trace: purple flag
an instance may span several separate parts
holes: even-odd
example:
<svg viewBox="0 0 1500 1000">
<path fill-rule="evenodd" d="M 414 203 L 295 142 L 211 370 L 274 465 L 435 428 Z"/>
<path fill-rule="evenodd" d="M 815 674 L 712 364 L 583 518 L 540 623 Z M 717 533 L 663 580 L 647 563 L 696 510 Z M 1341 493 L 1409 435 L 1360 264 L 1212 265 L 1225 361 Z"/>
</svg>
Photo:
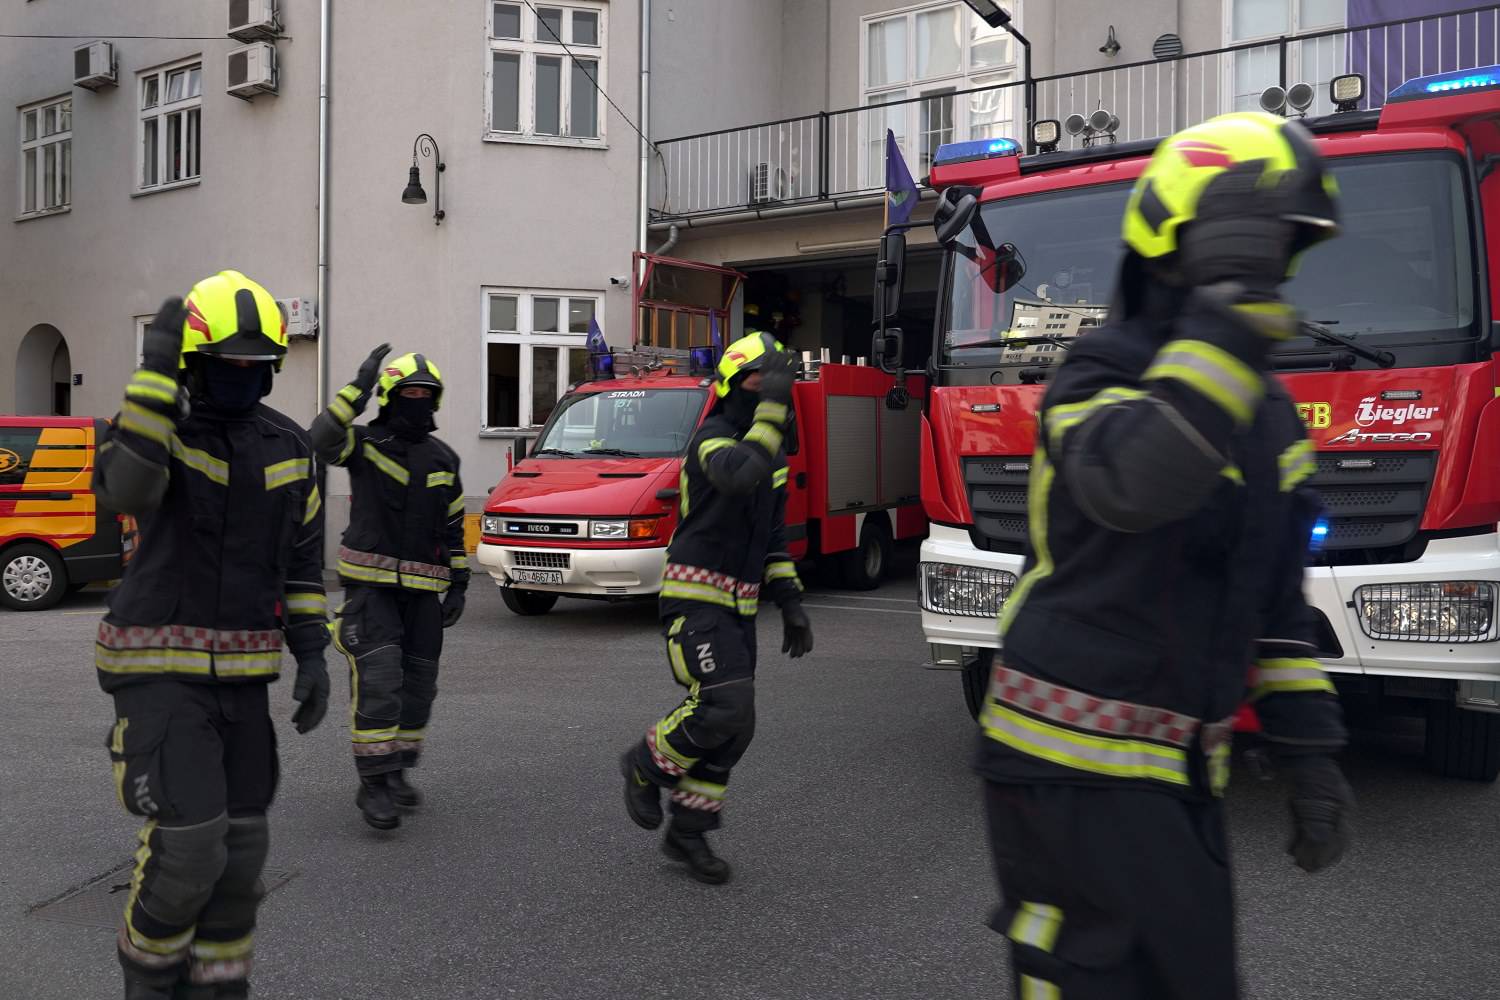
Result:
<svg viewBox="0 0 1500 1000">
<path fill-rule="evenodd" d="M 885 204 L 886 226 L 905 223 L 910 219 L 919 198 L 918 189 L 910 173 L 892 130 L 887 129 L 885 167 L 885 185 L 886 193 Z"/>
</svg>

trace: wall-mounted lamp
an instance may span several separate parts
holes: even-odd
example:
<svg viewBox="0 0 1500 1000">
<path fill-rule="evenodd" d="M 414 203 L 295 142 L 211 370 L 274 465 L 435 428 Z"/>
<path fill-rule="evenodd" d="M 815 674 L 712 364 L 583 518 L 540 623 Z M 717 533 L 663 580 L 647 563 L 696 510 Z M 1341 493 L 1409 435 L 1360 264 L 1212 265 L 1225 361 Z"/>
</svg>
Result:
<svg viewBox="0 0 1500 1000">
<path fill-rule="evenodd" d="M 445 170 L 436 141 L 430 134 L 422 133 L 414 140 L 412 164 L 409 171 L 408 183 L 402 194 L 402 202 L 406 204 L 425 204 L 428 198 L 422 186 L 418 158 L 418 154 L 434 159 L 436 166 L 434 178 L 435 192 L 434 221 L 439 226 L 446 215 L 441 206 L 441 174 Z"/>
<path fill-rule="evenodd" d="M 1117 39 L 1114 25 L 1109 25 L 1107 39 L 1104 45 L 1100 47 L 1099 51 L 1109 57 L 1113 57 L 1120 51 L 1121 46 Z"/>
</svg>

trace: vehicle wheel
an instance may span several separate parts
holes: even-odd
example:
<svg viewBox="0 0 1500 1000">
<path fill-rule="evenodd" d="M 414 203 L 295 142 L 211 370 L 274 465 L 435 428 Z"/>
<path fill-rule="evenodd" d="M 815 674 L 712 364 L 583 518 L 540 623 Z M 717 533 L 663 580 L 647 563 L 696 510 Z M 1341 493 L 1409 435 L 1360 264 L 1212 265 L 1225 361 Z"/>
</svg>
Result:
<svg viewBox="0 0 1500 1000">
<path fill-rule="evenodd" d="M 1451 701 L 1432 701 L 1428 706 L 1424 752 L 1428 768 L 1440 776 L 1493 783 L 1500 774 L 1500 714 L 1462 709 Z"/>
<path fill-rule="evenodd" d="M 68 591 L 68 580 L 62 561 L 55 551 L 42 544 L 28 543 L 13 547 L 0 554 L 0 604 L 12 609 L 25 611 L 44 610 L 55 606 Z"/>
<path fill-rule="evenodd" d="M 859 590 L 872 590 L 879 586 L 883 579 L 893 554 L 893 545 L 889 524 L 884 514 L 871 514 L 865 519 L 856 548 L 848 552 L 839 554 L 840 572 L 844 585 L 850 589 Z"/>
<path fill-rule="evenodd" d="M 501 592 L 504 603 L 515 614 L 523 616 L 533 616 L 545 614 L 553 608 L 558 599 L 559 595 L 552 593 L 508 587 L 502 587 Z"/>
<path fill-rule="evenodd" d="M 983 706 L 993 668 L 995 649 L 979 649 L 971 656 L 965 654 L 961 670 L 961 677 L 965 702 L 972 717 L 977 721 Z"/>
</svg>

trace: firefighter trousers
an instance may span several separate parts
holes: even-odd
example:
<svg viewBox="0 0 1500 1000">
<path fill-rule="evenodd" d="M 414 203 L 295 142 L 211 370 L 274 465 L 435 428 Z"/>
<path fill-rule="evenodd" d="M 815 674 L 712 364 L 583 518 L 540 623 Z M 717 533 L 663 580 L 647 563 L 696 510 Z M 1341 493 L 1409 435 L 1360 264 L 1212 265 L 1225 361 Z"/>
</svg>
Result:
<svg viewBox="0 0 1500 1000">
<path fill-rule="evenodd" d="M 985 782 L 989 836 L 1003 901 L 991 926 L 1008 938 L 1016 998 L 1025 1000 L 1235 1000 L 1238 995 L 1232 891 L 1222 810 L 1219 801 L 1193 802 L 1147 789 Z"/>
<path fill-rule="evenodd" d="M 731 772 L 750 745 L 755 727 L 754 680 L 756 661 L 755 617 L 738 615 L 734 610 L 694 602 L 674 601 L 663 606 L 668 659 L 676 681 L 689 690 L 685 699 L 669 714 L 649 728 L 637 751 L 637 763 L 643 775 L 658 785 L 671 790 L 672 827 L 685 834 L 717 829 Z"/>
<path fill-rule="evenodd" d="M 114 692 L 116 719 L 107 740 L 118 798 L 128 811 L 145 819 L 117 946 L 129 995 L 150 998 L 182 995 L 230 997 L 246 995 L 257 909 L 264 891 L 260 877 L 269 846 L 266 812 L 275 792 L 279 773 L 274 729 L 268 711 L 267 683 L 224 684 L 155 679 L 127 685 Z"/>
<path fill-rule="evenodd" d="M 351 737 L 358 774 L 370 776 L 417 766 L 436 694 L 443 633 L 440 595 L 391 587 L 373 587 L 348 582 L 345 600 L 337 615 L 334 642 L 350 663 Z"/>
</svg>

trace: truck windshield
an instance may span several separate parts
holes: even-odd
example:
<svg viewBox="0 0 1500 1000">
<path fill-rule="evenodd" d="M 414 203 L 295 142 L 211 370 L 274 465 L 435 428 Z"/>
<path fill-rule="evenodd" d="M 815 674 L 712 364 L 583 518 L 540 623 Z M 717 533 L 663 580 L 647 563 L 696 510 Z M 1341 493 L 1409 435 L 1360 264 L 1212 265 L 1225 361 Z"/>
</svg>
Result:
<svg viewBox="0 0 1500 1000">
<path fill-rule="evenodd" d="M 704 406 L 705 392 L 699 389 L 615 389 L 569 395 L 561 400 L 539 436 L 532 454 L 559 457 L 675 457 L 683 453 L 696 428 Z"/>
<path fill-rule="evenodd" d="M 1329 161 L 1341 191 L 1342 234 L 1307 251 L 1284 291 L 1308 318 L 1336 333 L 1382 348 L 1475 338 L 1476 274 L 1465 177 L 1459 158 L 1442 152 L 1339 158 Z M 968 233 L 961 252 L 949 254 L 952 270 L 944 336 L 938 338 L 939 362 L 943 367 L 980 368 L 1039 363 L 1038 352 L 1063 350 L 1038 338 L 1070 338 L 1100 324 L 1112 296 L 1122 248 L 1119 231 L 1129 184 L 1057 191 L 989 204 L 983 210 L 983 221 L 994 242 L 1014 243 L 1026 263 L 1021 282 L 997 294 L 985 252 Z M 1298 337 L 1281 349 L 1294 351 L 1322 345 Z M 1026 338 L 1026 344 L 1007 347 L 1004 341 Z"/>
</svg>

